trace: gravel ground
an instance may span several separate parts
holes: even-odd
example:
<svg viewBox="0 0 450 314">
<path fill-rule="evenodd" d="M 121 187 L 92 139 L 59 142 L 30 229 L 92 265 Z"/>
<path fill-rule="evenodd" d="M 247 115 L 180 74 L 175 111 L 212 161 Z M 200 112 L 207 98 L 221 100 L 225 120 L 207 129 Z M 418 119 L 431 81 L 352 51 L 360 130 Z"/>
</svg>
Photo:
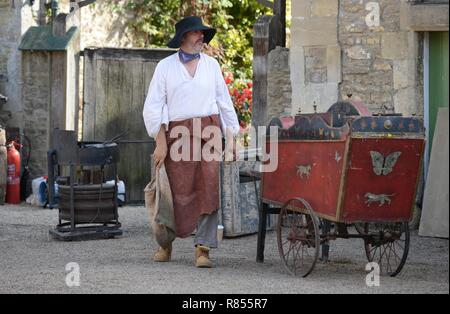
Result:
<svg viewBox="0 0 450 314">
<path fill-rule="evenodd" d="M 362 240 L 336 240 L 331 243 L 331 262 L 317 265 L 314 271 L 306 278 L 296 278 L 288 275 L 281 264 L 276 244 L 275 232 L 267 232 L 265 262 L 261 264 L 255 262 L 257 236 L 253 235 L 223 240 L 219 249 L 212 251 L 211 256 L 216 268 L 208 269 L 198 269 L 193 266 L 193 243 L 191 238 L 177 239 L 174 243 L 173 261 L 169 263 L 154 263 L 150 258 L 157 246 L 150 232 L 146 210 L 142 207 L 123 207 L 118 210 L 124 235 L 115 239 L 74 242 L 62 242 L 50 238 L 47 231 L 57 224 L 57 211 L 23 205 L 19 206 L 3 205 L 0 209 L 0 293 L 203 293 L 263 293 L 301 294 L 305 293 L 449 293 L 449 240 L 418 237 L 416 230 L 412 232 L 410 253 L 403 271 L 395 278 L 381 277 L 379 287 L 366 287 L 365 280 L 367 273 L 365 269 L 366 260 Z M 70 262 L 77 262 L 80 268 L 80 287 L 70 287 L 66 286 L 66 265 Z"/>
</svg>

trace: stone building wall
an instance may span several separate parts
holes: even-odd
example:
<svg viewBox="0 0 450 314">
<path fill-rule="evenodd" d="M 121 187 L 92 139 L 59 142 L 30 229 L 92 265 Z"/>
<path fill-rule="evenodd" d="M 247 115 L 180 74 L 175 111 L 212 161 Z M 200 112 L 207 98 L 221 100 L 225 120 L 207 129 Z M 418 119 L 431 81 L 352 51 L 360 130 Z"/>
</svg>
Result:
<svg viewBox="0 0 450 314">
<path fill-rule="evenodd" d="M 81 37 L 81 47 L 82 51 L 86 47 L 92 46 L 103 47 L 116 47 L 129 48 L 133 47 L 132 41 L 133 43 L 132 35 L 126 23 L 118 14 L 111 11 L 111 9 L 107 8 L 104 3 L 91 6 L 82 9 L 82 22 L 81 26 L 82 30 Z"/>
<path fill-rule="evenodd" d="M 49 139 L 48 131 L 49 127 L 50 72 L 49 74 L 50 56 L 48 52 L 23 52 L 22 64 L 23 82 L 26 87 L 23 90 L 23 131 L 26 136 L 30 139 L 32 145 L 29 166 L 33 178 L 47 174 L 47 154 Z M 27 150 L 23 154 L 28 154 Z M 24 149 L 28 150 L 27 145 Z"/>
<path fill-rule="evenodd" d="M 18 49 L 21 37 L 29 27 L 37 24 L 39 5 L 36 1 L 32 7 L 28 3 L 21 0 L 0 0 L 0 92 L 8 97 L 8 101 L 3 107 L 3 114 L 0 112 L 0 124 L 18 127 L 23 127 L 23 121 L 22 117 L 23 113 L 22 98 L 21 88 L 24 84 L 21 75 L 21 54 Z"/>
<path fill-rule="evenodd" d="M 312 112 L 314 103 L 318 106 L 318 111 L 324 111 L 333 103 L 338 100 L 339 92 L 338 86 L 341 81 L 341 51 L 338 40 L 338 24 L 339 0 L 294 0 L 292 4 L 291 37 L 291 54 L 290 58 L 292 91 L 292 111 L 296 112 L 300 109 L 304 112 Z"/>
<path fill-rule="evenodd" d="M 100 47 L 117 47 L 128 48 L 132 47 L 132 35 L 127 26 L 128 21 L 127 21 L 118 13 L 111 8 L 111 4 L 107 4 L 107 1 L 97 1 L 97 2 L 88 6 L 81 8 L 81 50 L 87 47 L 93 46 Z M 60 0 L 60 12 L 69 12 L 70 7 L 69 0 Z M 125 0 L 118 0 L 117 3 L 123 3 Z"/>
<path fill-rule="evenodd" d="M 390 0 L 296 0 L 292 2 L 291 57 L 292 111 L 312 112 L 314 103 L 318 104 L 318 111 L 323 111 L 336 101 L 345 99 L 351 94 L 354 99 L 362 100 L 373 112 L 398 112 L 406 115 L 423 113 L 422 62 L 421 34 L 401 27 L 401 8 L 407 0 L 394 1 Z"/>
<path fill-rule="evenodd" d="M 421 114 L 423 110 L 421 100 L 422 89 L 418 61 L 421 57 L 418 33 L 401 30 L 400 24 L 400 10 L 402 1 L 380 0 L 376 1 L 362 0 L 364 1 L 340 0 L 339 27 L 339 41 L 342 51 L 342 81 L 340 87 L 340 97 L 344 99 L 347 94 L 352 94 L 354 98 L 362 100 L 374 112 L 392 113 L 397 112 L 407 114 L 417 113 Z"/>
<path fill-rule="evenodd" d="M 280 47 L 278 47 L 270 52 L 268 58 L 268 79 L 267 94 L 268 108 L 268 121 L 277 116 L 284 113 L 290 113 L 291 109 L 291 98 L 292 91 L 290 78 L 289 57 L 289 49 Z"/>
<path fill-rule="evenodd" d="M 30 6 L 28 1 L 14 0 L 0 0 L 0 93 L 8 96 L 8 101 L 0 110 L 0 124 L 19 129 L 33 142 L 29 167 L 33 177 L 47 174 L 46 163 L 46 153 L 48 149 L 49 137 L 50 75 L 49 53 L 23 52 L 18 50 L 22 37 L 31 26 L 37 26 L 39 22 L 40 8 L 40 1 L 35 1 L 33 6 Z M 94 5 L 81 8 L 80 46 L 82 51 L 87 46 L 108 47 L 131 47 L 131 41 L 126 25 L 117 13 L 114 13 L 104 1 L 99 1 Z M 70 9 L 69 0 L 60 0 L 59 5 L 59 13 L 68 13 Z M 26 144 L 21 154 L 27 157 L 28 149 Z M 80 89 L 83 85 L 81 80 Z"/>
</svg>

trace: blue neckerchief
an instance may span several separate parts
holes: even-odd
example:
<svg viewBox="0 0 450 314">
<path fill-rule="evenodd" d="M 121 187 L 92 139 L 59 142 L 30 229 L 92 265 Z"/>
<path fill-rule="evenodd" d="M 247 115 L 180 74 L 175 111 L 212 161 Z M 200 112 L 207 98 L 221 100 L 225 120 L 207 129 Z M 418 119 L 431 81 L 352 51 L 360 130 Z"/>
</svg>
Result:
<svg viewBox="0 0 450 314">
<path fill-rule="evenodd" d="M 187 53 L 180 49 L 179 51 L 179 55 L 180 61 L 184 64 L 197 58 L 200 58 L 200 53 L 191 54 Z"/>
</svg>

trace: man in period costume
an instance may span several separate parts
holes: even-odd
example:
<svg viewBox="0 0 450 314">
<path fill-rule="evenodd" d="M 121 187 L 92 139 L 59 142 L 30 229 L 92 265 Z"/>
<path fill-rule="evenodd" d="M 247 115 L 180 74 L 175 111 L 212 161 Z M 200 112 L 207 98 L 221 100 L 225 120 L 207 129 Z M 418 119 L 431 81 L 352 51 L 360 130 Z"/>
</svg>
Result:
<svg viewBox="0 0 450 314">
<path fill-rule="evenodd" d="M 212 267 L 208 250 L 217 247 L 217 231 L 218 219 L 217 212 L 220 206 L 219 183 L 219 168 L 222 149 L 210 144 L 213 137 L 219 132 L 219 143 L 221 144 L 222 133 L 231 139 L 239 133 L 239 123 L 218 62 L 213 58 L 201 52 L 204 45 L 209 43 L 216 33 L 215 29 L 203 25 L 201 18 L 193 16 L 182 19 L 176 25 L 176 34 L 168 44 L 169 48 L 179 48 L 178 52 L 160 61 L 157 66 L 149 88 L 143 111 L 144 122 L 149 135 L 157 140 L 153 157 L 157 170 L 164 164 L 172 191 L 176 237 L 186 238 L 197 228 L 194 241 L 195 247 L 195 266 L 200 267 Z M 163 262 L 171 259 L 172 245 L 160 247 L 153 257 L 155 261 Z M 184 150 L 184 144 L 190 144 L 189 158 L 177 158 L 180 144 Z M 195 156 L 198 151 L 211 153 L 214 158 L 205 160 L 204 156 Z M 189 131 L 188 136 L 172 132 L 181 128 Z M 201 144 L 196 146 L 196 142 Z"/>
</svg>

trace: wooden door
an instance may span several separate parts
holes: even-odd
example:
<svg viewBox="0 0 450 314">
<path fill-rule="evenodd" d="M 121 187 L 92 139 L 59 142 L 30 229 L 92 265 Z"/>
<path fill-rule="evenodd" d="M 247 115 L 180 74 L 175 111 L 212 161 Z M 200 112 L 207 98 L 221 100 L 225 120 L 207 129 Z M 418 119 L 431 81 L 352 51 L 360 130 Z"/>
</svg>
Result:
<svg viewBox="0 0 450 314">
<path fill-rule="evenodd" d="M 431 151 L 431 144 L 433 141 L 434 132 L 438 111 L 440 107 L 449 107 L 449 32 L 430 32 L 429 73 L 429 122 L 429 151 Z"/>
<path fill-rule="evenodd" d="M 125 182 L 127 203 L 141 203 L 145 200 L 143 190 L 151 177 L 150 158 L 155 146 L 154 140 L 149 137 L 146 131 L 142 115 L 143 107 L 149 85 L 157 63 L 174 52 L 173 50 L 163 49 L 128 49 L 106 48 L 92 48 L 84 50 L 84 67 L 83 124 L 82 137 L 83 141 L 98 141 L 102 142 L 113 138 L 123 132 L 128 131 L 127 135 L 121 138 L 119 142 L 120 154 L 120 161 L 118 165 L 118 177 Z"/>
</svg>

